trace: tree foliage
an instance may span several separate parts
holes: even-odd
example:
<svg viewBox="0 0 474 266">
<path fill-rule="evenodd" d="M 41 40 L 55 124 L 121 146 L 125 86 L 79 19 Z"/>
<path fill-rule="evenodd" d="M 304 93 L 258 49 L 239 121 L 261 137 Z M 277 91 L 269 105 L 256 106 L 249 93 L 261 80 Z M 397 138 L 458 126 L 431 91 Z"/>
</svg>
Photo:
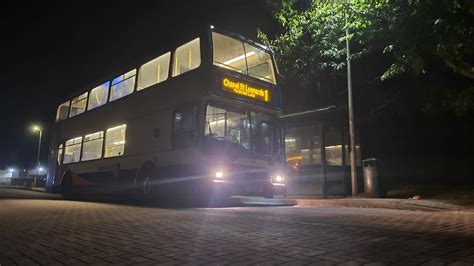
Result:
<svg viewBox="0 0 474 266">
<path fill-rule="evenodd" d="M 474 110 L 473 84 L 474 78 L 474 22 L 474 4 L 468 0 L 395 0 L 387 1 L 355 0 L 347 4 L 341 1 L 278 0 L 280 1 L 268 1 L 268 6 L 281 29 L 276 35 L 270 36 L 260 31 L 259 38 L 275 50 L 281 71 L 285 77 L 284 84 L 306 92 L 313 91 L 324 84 L 337 92 L 343 85 L 346 60 L 345 39 L 345 28 L 348 27 L 350 34 L 352 60 L 368 62 L 377 66 L 373 73 L 373 79 L 386 82 L 406 76 L 422 78 L 431 71 L 433 63 L 441 65 L 462 82 L 448 84 L 440 95 L 449 99 L 443 102 L 444 106 L 459 113 L 464 113 Z"/>
</svg>

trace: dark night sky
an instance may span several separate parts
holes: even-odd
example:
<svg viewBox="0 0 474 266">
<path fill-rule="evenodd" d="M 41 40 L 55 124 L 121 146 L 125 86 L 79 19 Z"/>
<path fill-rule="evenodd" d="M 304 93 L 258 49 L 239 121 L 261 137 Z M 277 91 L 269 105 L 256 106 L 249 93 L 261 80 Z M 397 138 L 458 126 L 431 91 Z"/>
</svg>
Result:
<svg viewBox="0 0 474 266">
<path fill-rule="evenodd" d="M 264 1 L 256 0 L 206 0 L 204 1 L 148 1 L 144 2 L 130 1 L 123 3 L 115 1 L 110 5 L 96 1 L 66 1 L 46 3 L 42 1 L 30 4 L 19 1 L 17 6 L 2 9 L 0 13 L 2 29 L 1 40 L 1 68 L 0 75 L 1 93 L 0 115 L 2 123 L 0 134 L 0 168 L 15 165 L 26 167 L 34 164 L 37 145 L 37 134 L 30 132 L 28 126 L 35 122 L 41 123 L 45 129 L 42 157 L 43 163 L 46 159 L 46 149 L 49 143 L 48 130 L 53 121 L 57 105 L 68 98 L 71 94 L 96 82 L 104 81 L 111 76 L 126 70 L 132 65 L 143 63 L 157 55 L 165 49 L 174 49 L 168 44 L 170 39 L 187 41 L 194 37 L 202 26 L 209 24 L 232 31 L 241 33 L 250 38 L 255 38 L 257 28 L 269 27 L 269 15 L 264 12 Z M 18 158 L 11 158 L 11 154 L 18 152 Z"/>
</svg>

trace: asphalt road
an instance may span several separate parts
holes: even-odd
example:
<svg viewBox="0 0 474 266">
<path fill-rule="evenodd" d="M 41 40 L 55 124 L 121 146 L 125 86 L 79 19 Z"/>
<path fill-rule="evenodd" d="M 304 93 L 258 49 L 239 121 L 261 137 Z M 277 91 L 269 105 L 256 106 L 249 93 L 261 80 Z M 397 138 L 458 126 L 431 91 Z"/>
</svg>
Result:
<svg viewBox="0 0 474 266">
<path fill-rule="evenodd" d="M 473 213 L 453 212 L 430 212 L 359 208 L 338 208 L 275 206 L 267 207 L 251 207 L 247 206 L 210 208 L 191 208 L 175 206 L 120 204 L 107 202 L 65 201 L 56 196 L 42 193 L 0 189 L 0 265 L 21 264 L 99 264 L 213 264 L 217 265 L 236 264 L 260 264 L 373 265 L 395 264 L 402 265 L 474 265 L 474 217 Z"/>
</svg>

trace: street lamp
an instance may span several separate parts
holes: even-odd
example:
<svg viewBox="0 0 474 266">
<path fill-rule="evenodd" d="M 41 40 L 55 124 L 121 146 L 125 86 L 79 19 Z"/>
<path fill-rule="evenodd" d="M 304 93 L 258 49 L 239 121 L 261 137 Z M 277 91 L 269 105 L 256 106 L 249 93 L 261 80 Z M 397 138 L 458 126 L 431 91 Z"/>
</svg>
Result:
<svg viewBox="0 0 474 266">
<path fill-rule="evenodd" d="M 41 127 L 37 125 L 33 125 L 32 130 L 35 132 L 39 132 L 38 150 L 37 156 L 37 160 L 36 175 L 34 179 L 34 182 L 33 187 L 36 187 L 37 177 L 38 179 L 41 166 L 40 168 L 40 157 L 41 143 L 42 133 L 42 129 Z"/>
<path fill-rule="evenodd" d="M 15 175 L 16 169 L 14 167 L 10 167 L 8 170 L 8 173 L 11 175 L 8 177 L 12 178 L 16 176 Z"/>
<path fill-rule="evenodd" d="M 349 38 L 348 21 L 347 15 L 345 11 L 345 22 L 346 26 L 345 30 L 346 44 L 346 50 L 347 72 L 347 76 L 348 98 L 349 126 L 350 148 L 350 156 L 351 172 L 351 176 L 352 196 L 357 196 L 358 194 L 357 180 L 356 163 L 356 156 L 355 133 L 354 116 L 353 107 L 352 84 L 351 59 Z M 347 4 L 346 10 L 349 5 L 349 0 L 346 0 L 346 6 Z"/>
</svg>

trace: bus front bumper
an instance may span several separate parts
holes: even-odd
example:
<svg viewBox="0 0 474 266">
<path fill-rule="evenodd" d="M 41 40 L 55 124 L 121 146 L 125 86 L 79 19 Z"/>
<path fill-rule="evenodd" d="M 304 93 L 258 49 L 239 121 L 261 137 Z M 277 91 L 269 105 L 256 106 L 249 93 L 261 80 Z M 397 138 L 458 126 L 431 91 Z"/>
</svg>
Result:
<svg viewBox="0 0 474 266">
<path fill-rule="evenodd" d="M 213 179 L 212 178 L 211 183 L 214 191 L 228 191 L 229 194 L 234 195 L 252 195 L 265 196 L 269 194 L 276 195 L 286 195 L 286 185 L 283 183 L 272 183 L 270 179 L 260 180 L 245 181 L 237 180 Z"/>
</svg>

